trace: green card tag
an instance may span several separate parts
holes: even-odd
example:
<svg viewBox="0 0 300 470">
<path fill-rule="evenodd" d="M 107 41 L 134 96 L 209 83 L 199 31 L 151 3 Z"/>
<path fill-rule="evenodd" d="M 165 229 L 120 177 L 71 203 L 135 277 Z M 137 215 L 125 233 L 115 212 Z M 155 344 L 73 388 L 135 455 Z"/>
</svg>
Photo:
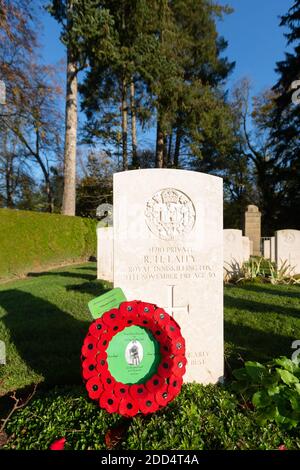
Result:
<svg viewBox="0 0 300 470">
<path fill-rule="evenodd" d="M 88 307 L 90 311 L 93 318 L 96 319 L 100 317 L 107 311 L 113 308 L 118 308 L 121 303 L 127 300 L 121 288 L 116 288 L 92 300 L 88 303 Z"/>
</svg>

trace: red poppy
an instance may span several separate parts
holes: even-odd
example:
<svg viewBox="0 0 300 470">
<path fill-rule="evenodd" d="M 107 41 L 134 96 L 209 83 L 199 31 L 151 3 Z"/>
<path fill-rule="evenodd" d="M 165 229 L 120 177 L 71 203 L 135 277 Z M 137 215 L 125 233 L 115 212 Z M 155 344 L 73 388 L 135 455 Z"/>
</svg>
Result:
<svg viewBox="0 0 300 470">
<path fill-rule="evenodd" d="M 157 372 L 159 376 L 160 376 L 163 378 L 168 378 L 172 372 L 173 362 L 171 359 L 164 357 L 166 358 L 162 358 L 161 363 L 159 364 Z"/>
<path fill-rule="evenodd" d="M 103 387 L 100 380 L 99 376 L 98 375 L 89 379 L 86 384 L 86 388 L 91 399 L 98 399 L 100 396 L 103 390 Z"/>
<path fill-rule="evenodd" d="M 103 408 L 110 413 L 115 413 L 118 411 L 119 403 L 119 399 L 116 398 L 112 391 L 108 391 L 106 390 L 101 394 L 99 402 L 101 408 Z"/>
<path fill-rule="evenodd" d="M 136 415 L 139 411 L 139 407 L 137 401 L 134 399 L 130 397 L 126 397 L 126 398 L 121 399 L 119 407 L 119 413 L 122 415 L 126 417 L 132 417 Z"/>
<path fill-rule="evenodd" d="M 160 351 L 163 357 L 164 356 L 170 356 L 171 354 L 171 346 L 172 342 L 168 336 L 167 336 L 164 331 L 160 338 L 157 338 L 159 342 L 160 347 Z"/>
<path fill-rule="evenodd" d="M 127 397 L 129 393 L 129 385 L 124 384 L 120 382 L 116 382 L 114 385 L 114 393 L 117 398 L 121 399 Z"/>
<path fill-rule="evenodd" d="M 124 302 L 119 306 L 119 310 L 122 315 L 127 318 L 130 315 L 132 315 L 136 317 L 138 313 L 138 304 L 141 302 L 137 301 L 132 301 L 130 302 Z"/>
<path fill-rule="evenodd" d="M 87 335 L 87 336 L 84 341 L 81 352 L 84 357 L 87 357 L 95 355 L 96 351 L 97 341 L 98 341 L 95 337 L 91 335 Z"/>
<path fill-rule="evenodd" d="M 157 391 L 155 395 L 155 399 L 158 404 L 163 407 L 167 405 L 174 397 L 170 391 L 168 390 L 168 386 L 166 383 L 162 388 Z"/>
<path fill-rule="evenodd" d="M 185 356 L 175 356 L 173 360 L 174 361 L 173 366 L 173 373 L 178 376 L 183 376 L 185 372 L 185 367 L 187 363 L 187 360 Z"/>
<path fill-rule="evenodd" d="M 64 450 L 65 442 L 66 444 L 66 440 L 64 437 L 54 441 L 50 446 L 50 450 Z"/>
<path fill-rule="evenodd" d="M 168 380 L 168 392 L 171 394 L 172 398 L 175 398 L 180 392 L 182 385 L 183 382 L 182 377 L 179 377 L 175 375 L 172 375 Z"/>
<path fill-rule="evenodd" d="M 152 334 L 153 329 L 157 327 L 156 326 L 155 322 L 152 317 L 150 317 L 147 315 L 140 315 L 135 319 L 134 324 L 142 327 L 148 329 Z"/>
<path fill-rule="evenodd" d="M 145 386 L 147 390 L 151 393 L 154 393 L 164 386 L 165 382 L 165 379 L 156 374 L 150 378 L 146 383 Z"/>
<path fill-rule="evenodd" d="M 176 337 L 180 336 L 180 328 L 176 322 L 175 321 L 171 321 L 165 325 L 165 330 L 168 336 L 173 339 L 174 338 L 178 338 Z"/>
<path fill-rule="evenodd" d="M 105 352 L 108 347 L 109 343 L 113 336 L 112 332 L 110 331 L 101 336 L 98 341 L 97 346 L 98 351 L 103 352 Z"/>
<path fill-rule="evenodd" d="M 84 360 L 82 364 L 83 370 L 83 376 L 85 380 L 87 380 L 92 377 L 96 375 L 97 375 L 96 365 L 95 358 L 88 358 Z"/>
<path fill-rule="evenodd" d="M 103 333 L 106 329 L 106 327 L 103 323 L 101 318 L 96 320 L 90 325 L 89 329 L 89 333 L 96 338 L 99 338 Z"/>
<path fill-rule="evenodd" d="M 139 302 L 138 305 L 138 314 L 141 316 L 146 315 L 150 317 L 152 317 L 154 313 L 156 307 L 154 304 L 143 302 Z"/>
<path fill-rule="evenodd" d="M 181 336 L 179 336 L 173 340 L 170 344 L 170 352 L 175 355 L 184 355 L 185 353 L 185 341 L 183 337 Z"/>
<path fill-rule="evenodd" d="M 108 354 L 104 351 L 101 351 L 96 357 L 96 366 L 97 370 L 99 373 L 103 373 L 104 370 L 108 370 L 107 355 Z"/>
<path fill-rule="evenodd" d="M 151 331 L 153 335 L 158 342 L 164 344 L 162 343 L 167 344 L 167 338 L 165 334 L 164 335 L 164 331 L 158 324 L 154 324 L 156 325 L 152 328 L 151 327 Z"/>
<path fill-rule="evenodd" d="M 149 396 L 149 392 L 145 387 L 145 385 L 141 384 L 132 384 L 129 388 L 129 392 L 132 398 L 135 399 L 144 398 L 148 396 Z"/>
<path fill-rule="evenodd" d="M 149 396 L 151 397 L 148 397 L 141 399 L 138 400 L 138 403 L 140 411 L 144 414 L 147 414 L 155 412 L 159 409 L 159 405 L 155 400 L 154 396 Z"/>
<path fill-rule="evenodd" d="M 104 324 L 108 326 L 108 327 L 113 326 L 119 323 L 123 320 L 123 316 L 118 309 L 112 309 L 109 311 L 104 313 L 102 317 L 101 317 Z"/>
<path fill-rule="evenodd" d="M 157 321 L 160 326 L 162 326 L 168 324 L 170 321 L 170 316 L 166 313 L 164 309 L 160 308 L 157 308 L 154 313 L 153 316 L 154 320 Z"/>
<path fill-rule="evenodd" d="M 116 383 L 116 381 L 110 373 L 108 369 L 107 370 L 103 369 L 101 373 L 101 381 L 105 390 L 113 390 L 114 387 Z"/>
</svg>

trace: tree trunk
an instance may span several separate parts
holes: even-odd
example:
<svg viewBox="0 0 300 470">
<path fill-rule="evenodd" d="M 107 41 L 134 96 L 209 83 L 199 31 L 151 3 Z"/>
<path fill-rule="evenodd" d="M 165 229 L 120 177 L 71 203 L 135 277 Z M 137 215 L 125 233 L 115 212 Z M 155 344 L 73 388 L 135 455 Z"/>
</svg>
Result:
<svg viewBox="0 0 300 470">
<path fill-rule="evenodd" d="M 131 117 L 131 121 L 132 143 L 132 164 L 133 168 L 138 168 L 139 166 L 138 158 L 137 153 L 137 141 L 136 120 L 136 114 L 135 93 L 135 85 L 133 79 L 131 80 L 130 89 L 130 95 Z"/>
<path fill-rule="evenodd" d="M 75 216 L 76 204 L 76 153 L 77 131 L 77 90 L 78 86 L 77 81 L 77 69 L 76 62 L 72 60 L 70 51 L 68 51 L 67 76 L 66 103 L 66 111 L 65 118 L 66 122 L 65 129 L 64 167 L 64 186 L 63 195 L 62 214 L 71 216 Z"/>
<path fill-rule="evenodd" d="M 173 132 L 172 130 L 169 136 L 168 147 L 168 161 L 170 166 L 173 166 L 172 155 L 172 144 L 173 136 Z"/>
<path fill-rule="evenodd" d="M 122 149 L 123 167 L 123 171 L 127 171 L 128 169 L 128 152 L 127 148 L 128 136 L 128 117 L 127 96 L 127 86 L 125 78 L 123 78 L 122 83 Z"/>
<path fill-rule="evenodd" d="M 177 168 L 178 168 L 179 163 L 180 149 L 182 136 L 182 132 L 180 128 L 178 128 L 176 133 L 176 137 L 174 155 L 174 167 Z"/>
<path fill-rule="evenodd" d="M 157 121 L 157 134 L 156 153 L 156 168 L 163 168 L 163 163 L 164 163 L 163 159 L 164 153 L 164 134 L 161 128 L 159 121 Z"/>
<path fill-rule="evenodd" d="M 168 142 L 168 138 L 166 134 L 164 134 L 164 139 L 163 156 L 163 167 L 166 168 L 168 167 L 169 160 L 168 159 L 168 148 L 167 144 Z"/>
</svg>

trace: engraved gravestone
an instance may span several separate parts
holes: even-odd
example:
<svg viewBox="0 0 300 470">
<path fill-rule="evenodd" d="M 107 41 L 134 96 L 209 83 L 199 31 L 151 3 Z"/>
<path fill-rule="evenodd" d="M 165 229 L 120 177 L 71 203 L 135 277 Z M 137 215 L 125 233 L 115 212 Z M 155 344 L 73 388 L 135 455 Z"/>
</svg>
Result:
<svg viewBox="0 0 300 470">
<path fill-rule="evenodd" d="M 222 212 L 223 204 L 222 179 L 213 176 L 190 171 L 162 169 L 148 169 L 118 173 L 114 175 L 114 287 L 121 287 L 127 298 L 148 301 L 162 307 L 175 318 L 180 325 L 185 338 L 188 363 L 184 381 L 196 381 L 200 383 L 215 383 L 223 377 L 223 249 Z"/>
<path fill-rule="evenodd" d="M 276 265 L 279 270 L 284 263 L 287 262 L 293 270 L 293 274 L 300 274 L 300 230 L 290 230 L 285 230 L 277 231 L 275 235 L 276 241 Z"/>
</svg>

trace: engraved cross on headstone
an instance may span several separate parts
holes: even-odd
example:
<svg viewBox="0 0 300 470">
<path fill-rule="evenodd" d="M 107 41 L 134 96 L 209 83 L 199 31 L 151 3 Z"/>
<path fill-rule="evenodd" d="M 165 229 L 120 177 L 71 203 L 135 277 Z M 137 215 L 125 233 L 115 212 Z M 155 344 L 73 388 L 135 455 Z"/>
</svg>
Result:
<svg viewBox="0 0 300 470">
<path fill-rule="evenodd" d="M 189 304 L 188 304 L 184 306 L 175 306 L 174 303 L 174 291 L 175 285 L 168 285 L 168 305 L 163 307 L 166 312 L 173 317 L 175 313 L 179 313 L 181 310 L 181 312 L 189 314 Z"/>
</svg>

